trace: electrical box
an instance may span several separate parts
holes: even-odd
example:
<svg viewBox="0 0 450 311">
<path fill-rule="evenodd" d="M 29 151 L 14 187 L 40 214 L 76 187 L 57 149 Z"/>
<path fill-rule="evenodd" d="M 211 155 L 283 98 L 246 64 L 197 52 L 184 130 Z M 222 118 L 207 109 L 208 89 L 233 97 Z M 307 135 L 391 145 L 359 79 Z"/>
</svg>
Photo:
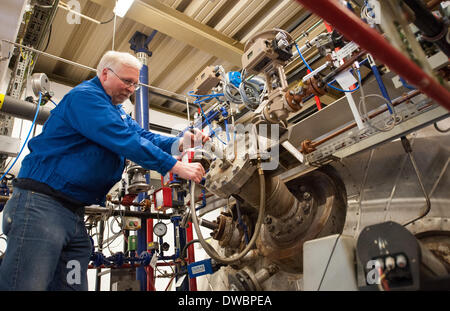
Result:
<svg viewBox="0 0 450 311">
<path fill-rule="evenodd" d="M 156 210 L 161 211 L 165 211 L 173 206 L 172 203 L 172 189 L 167 187 L 164 187 L 154 192 L 155 208 Z"/>
<path fill-rule="evenodd" d="M 329 291 L 354 291 L 358 290 L 356 270 L 356 265 L 355 250 L 356 242 L 352 236 L 336 235 L 329 236 L 305 242 L 303 248 L 303 272 L 304 290 L 311 291 L 316 291 L 320 290 Z"/>
<path fill-rule="evenodd" d="M 194 278 L 203 275 L 208 274 L 212 274 L 213 272 L 212 262 L 210 258 L 205 260 L 199 261 L 188 265 L 187 269 L 188 269 L 189 278 Z"/>
<path fill-rule="evenodd" d="M 242 67 L 246 70 L 248 74 L 257 74 L 262 71 L 265 67 L 278 58 L 278 54 L 273 50 L 268 39 L 261 38 L 256 40 L 249 50 L 244 53 L 242 57 Z"/>
<path fill-rule="evenodd" d="M 136 217 L 123 217 L 123 228 L 126 230 L 139 230 L 141 227 L 141 219 Z"/>
<path fill-rule="evenodd" d="M 194 81 L 194 85 L 193 89 L 195 94 L 202 95 L 208 94 L 212 89 L 218 85 L 220 81 L 219 76 L 220 75 L 215 69 L 216 66 L 208 66 L 196 77 Z"/>
</svg>

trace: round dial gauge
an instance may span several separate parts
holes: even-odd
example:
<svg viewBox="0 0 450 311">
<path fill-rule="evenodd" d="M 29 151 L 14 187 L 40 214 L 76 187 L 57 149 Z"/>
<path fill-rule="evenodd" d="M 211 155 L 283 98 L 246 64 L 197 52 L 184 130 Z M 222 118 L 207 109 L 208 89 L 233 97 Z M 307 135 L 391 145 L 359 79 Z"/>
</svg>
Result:
<svg viewBox="0 0 450 311">
<path fill-rule="evenodd" d="M 159 222 L 154 226 L 153 230 L 156 236 L 160 237 L 164 236 L 167 232 L 167 226 L 163 222 Z"/>
</svg>

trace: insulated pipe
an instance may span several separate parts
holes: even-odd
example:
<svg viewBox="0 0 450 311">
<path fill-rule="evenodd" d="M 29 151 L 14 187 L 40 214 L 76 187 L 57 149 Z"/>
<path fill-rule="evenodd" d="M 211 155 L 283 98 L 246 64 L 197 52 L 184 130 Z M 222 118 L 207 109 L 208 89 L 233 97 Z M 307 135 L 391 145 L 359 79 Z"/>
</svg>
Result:
<svg viewBox="0 0 450 311">
<path fill-rule="evenodd" d="M 137 217 L 143 219 L 170 219 L 172 216 L 172 214 L 162 214 L 146 212 L 123 210 L 110 209 L 102 207 L 93 207 L 87 206 L 89 207 L 85 207 L 85 212 L 87 215 L 92 214 L 106 214 L 112 216 L 122 216 Z"/>
<path fill-rule="evenodd" d="M 357 43 L 360 47 L 373 55 L 377 59 L 386 65 L 395 72 L 406 79 L 410 83 L 417 87 L 429 97 L 437 102 L 441 105 L 450 110 L 450 92 L 445 87 L 441 85 L 434 79 L 425 73 L 422 69 L 396 49 L 375 30 L 361 20 L 353 13 L 337 1 L 333 0 L 297 0 L 299 3 L 331 24 L 342 34 L 348 39 Z"/>
<path fill-rule="evenodd" d="M 415 15 L 413 22 L 422 32 L 425 40 L 435 43 L 449 58 L 450 54 L 450 45 L 446 38 L 448 30 L 448 25 L 443 22 L 438 20 L 428 9 L 426 5 L 422 1 L 414 0 L 402 0 L 411 8 Z"/>
<path fill-rule="evenodd" d="M 37 105 L 33 103 L 2 94 L 0 94 L 0 112 L 15 117 L 26 120 L 33 121 L 36 113 Z M 38 115 L 36 119 L 36 123 L 40 125 L 44 124 L 50 115 L 51 108 L 46 107 L 40 107 Z"/>
</svg>

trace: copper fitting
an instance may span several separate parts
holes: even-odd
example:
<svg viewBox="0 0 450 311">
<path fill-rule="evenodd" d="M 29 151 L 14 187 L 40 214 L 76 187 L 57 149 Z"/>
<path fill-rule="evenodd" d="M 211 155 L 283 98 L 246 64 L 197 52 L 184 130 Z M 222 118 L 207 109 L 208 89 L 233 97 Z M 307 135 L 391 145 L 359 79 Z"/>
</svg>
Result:
<svg viewBox="0 0 450 311">
<path fill-rule="evenodd" d="M 304 97 L 302 94 L 296 94 L 292 91 L 288 91 L 285 95 L 286 103 L 293 109 L 291 110 L 297 111 L 301 109 L 303 105 L 302 106 L 302 101 Z"/>
<path fill-rule="evenodd" d="M 310 140 L 304 140 L 301 144 L 301 152 L 304 154 L 308 154 L 316 150 L 316 149 L 312 141 Z"/>
<path fill-rule="evenodd" d="M 307 96 L 313 94 L 316 96 L 321 96 L 325 94 L 326 93 L 323 87 L 320 87 L 318 83 L 318 80 L 313 77 L 304 82 L 304 86 L 306 87 L 306 92 Z"/>
</svg>

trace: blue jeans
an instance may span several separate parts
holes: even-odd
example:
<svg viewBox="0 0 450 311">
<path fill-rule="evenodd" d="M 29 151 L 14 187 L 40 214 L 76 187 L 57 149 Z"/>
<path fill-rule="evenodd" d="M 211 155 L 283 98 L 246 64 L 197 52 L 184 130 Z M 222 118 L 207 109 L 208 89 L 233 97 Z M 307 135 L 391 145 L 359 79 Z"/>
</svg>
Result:
<svg viewBox="0 0 450 311">
<path fill-rule="evenodd" d="M 3 232 L 7 237 L 7 246 L 3 260 L 0 266 L 0 290 L 30 290 L 34 291 L 53 290 L 88 290 L 87 277 L 87 270 L 92 248 L 91 242 L 86 230 L 83 216 L 75 214 L 51 197 L 46 195 L 16 187 L 3 212 Z"/>
</svg>

